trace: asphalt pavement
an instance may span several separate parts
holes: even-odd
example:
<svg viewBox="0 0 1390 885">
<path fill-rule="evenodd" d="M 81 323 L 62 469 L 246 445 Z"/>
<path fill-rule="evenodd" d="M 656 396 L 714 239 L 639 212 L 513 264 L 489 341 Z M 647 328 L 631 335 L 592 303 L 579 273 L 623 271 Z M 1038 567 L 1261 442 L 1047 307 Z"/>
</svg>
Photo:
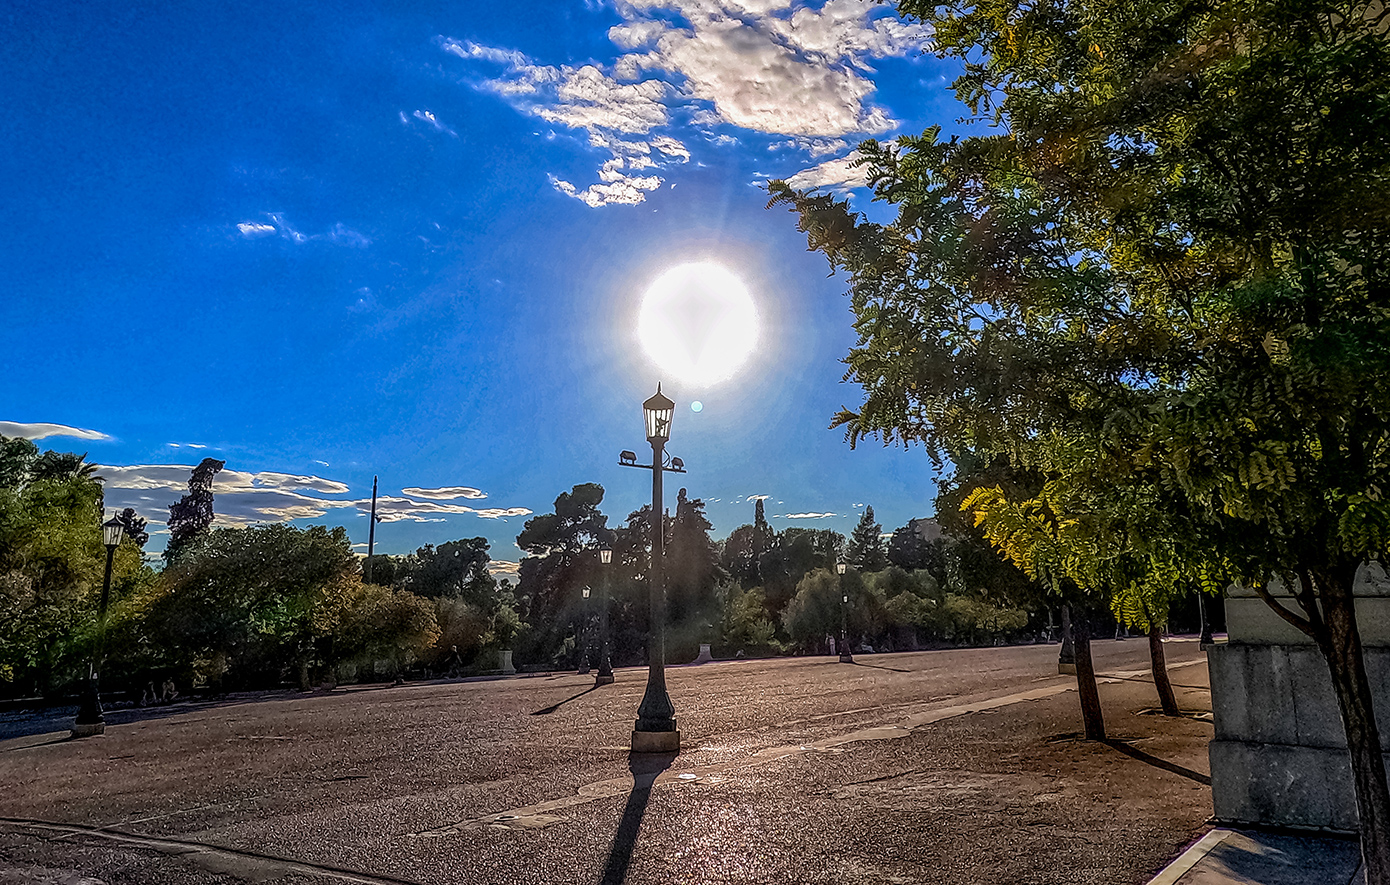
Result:
<svg viewBox="0 0 1390 885">
<path fill-rule="evenodd" d="M 1056 645 L 858 656 L 854 665 L 823 657 L 727 662 L 668 669 L 668 682 L 684 741 L 680 756 L 631 758 L 626 749 L 646 670 L 622 668 L 614 685 L 595 687 L 591 677 L 565 674 L 241 696 L 220 702 L 112 712 L 104 737 L 68 741 L 63 713 L 0 716 L 0 883 L 91 885 L 275 882 L 469 883 L 1148 883 L 1266 882 L 1262 879 L 1204 879 L 1215 861 L 1255 853 L 1234 833 L 1193 859 L 1208 834 L 1211 810 L 1206 748 L 1211 730 L 1205 659 L 1192 638 L 1164 643 L 1185 717 L 1159 715 L 1143 640 L 1094 643 L 1110 741 L 1082 741 L 1073 678 L 1056 675 Z"/>
</svg>

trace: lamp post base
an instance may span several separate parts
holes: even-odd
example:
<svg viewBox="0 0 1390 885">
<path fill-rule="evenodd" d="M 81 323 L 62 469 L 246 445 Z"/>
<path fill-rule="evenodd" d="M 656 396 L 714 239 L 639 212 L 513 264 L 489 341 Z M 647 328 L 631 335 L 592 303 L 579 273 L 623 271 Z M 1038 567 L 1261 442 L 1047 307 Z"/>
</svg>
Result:
<svg viewBox="0 0 1390 885">
<path fill-rule="evenodd" d="M 615 681 L 615 676 L 611 673 L 607 673 L 599 672 L 595 678 L 595 685 L 602 685 L 613 684 Z"/>
<path fill-rule="evenodd" d="M 643 731 L 633 730 L 632 735 L 631 752 L 636 753 L 680 753 L 680 734 L 678 730 L 670 731 Z"/>
<path fill-rule="evenodd" d="M 851 653 L 847 651 L 842 651 L 839 656 L 839 662 L 844 663 L 854 663 L 853 658 Z"/>
<path fill-rule="evenodd" d="M 71 735 L 74 738 L 82 738 L 104 734 L 105 726 L 105 722 L 76 723 L 72 726 Z"/>
</svg>

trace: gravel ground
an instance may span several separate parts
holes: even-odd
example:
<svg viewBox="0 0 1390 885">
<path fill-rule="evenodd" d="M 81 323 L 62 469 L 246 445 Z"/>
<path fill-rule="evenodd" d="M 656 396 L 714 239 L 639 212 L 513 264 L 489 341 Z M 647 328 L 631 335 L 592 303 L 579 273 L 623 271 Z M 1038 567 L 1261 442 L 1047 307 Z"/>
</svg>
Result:
<svg viewBox="0 0 1390 885">
<path fill-rule="evenodd" d="M 1055 675 L 1056 645 L 860 656 L 852 667 L 828 657 L 729 662 L 667 670 L 683 738 L 682 755 L 630 760 L 626 746 L 646 671 L 620 670 L 616 684 L 595 689 L 591 678 L 571 674 L 239 697 L 225 702 L 112 713 L 106 736 L 65 741 L 67 719 L 10 715 L 0 725 L 0 885 L 275 882 L 558 883 L 1143 883 L 1201 833 L 1211 812 L 1206 746 L 1211 736 L 1206 666 L 1193 639 L 1165 644 L 1185 718 L 1156 716 L 1145 641 L 1099 642 L 1094 645 L 1110 742 L 1081 741 L 1074 679 Z"/>
</svg>

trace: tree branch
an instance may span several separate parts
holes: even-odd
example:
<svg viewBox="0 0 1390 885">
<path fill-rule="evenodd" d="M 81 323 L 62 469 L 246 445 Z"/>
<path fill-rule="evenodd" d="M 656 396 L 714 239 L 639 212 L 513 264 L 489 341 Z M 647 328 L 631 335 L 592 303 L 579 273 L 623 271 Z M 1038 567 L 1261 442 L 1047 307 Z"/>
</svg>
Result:
<svg viewBox="0 0 1390 885">
<path fill-rule="evenodd" d="M 1264 584 L 1260 583 L 1252 586 L 1258 596 L 1284 620 L 1311 638 L 1317 639 L 1312 623 L 1307 619 L 1302 617 L 1287 609 L 1270 594 Z"/>
</svg>

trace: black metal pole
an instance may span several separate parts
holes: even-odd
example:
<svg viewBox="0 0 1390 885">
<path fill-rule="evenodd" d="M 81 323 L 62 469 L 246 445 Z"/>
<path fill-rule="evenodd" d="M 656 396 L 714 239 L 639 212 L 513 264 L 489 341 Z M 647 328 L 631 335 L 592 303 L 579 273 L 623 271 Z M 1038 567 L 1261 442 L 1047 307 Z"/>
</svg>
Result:
<svg viewBox="0 0 1390 885">
<path fill-rule="evenodd" d="M 608 568 L 606 564 L 603 569 L 600 604 L 600 642 L 598 671 L 595 680 L 595 686 L 614 683 L 614 676 L 610 656 L 609 623 L 609 583 Z"/>
<path fill-rule="evenodd" d="M 662 477 L 664 442 L 658 437 L 651 440 L 653 453 L 653 473 L 651 518 L 652 534 L 652 558 L 649 579 L 649 606 L 650 614 L 648 683 L 638 710 L 638 716 L 634 730 L 634 750 L 638 749 L 637 735 L 643 733 L 675 733 L 677 728 L 674 716 L 675 711 L 666 688 L 664 676 L 666 606 L 664 572 L 664 522 L 662 510 Z"/>
<path fill-rule="evenodd" d="M 1213 643 L 1214 641 L 1206 609 L 1205 595 L 1199 592 L 1197 598 L 1201 629 L 1199 640 L 1199 646 L 1204 647 Z"/>
<path fill-rule="evenodd" d="M 581 628 L 577 638 L 581 646 L 581 656 L 577 675 L 587 675 L 590 671 L 589 649 L 590 617 L 589 608 L 590 610 L 589 594 L 583 595 Z"/>
<path fill-rule="evenodd" d="M 98 634 L 93 658 L 89 666 L 89 677 L 84 690 L 82 702 L 75 722 L 74 735 L 81 736 L 103 733 L 104 729 L 104 717 L 99 695 L 100 670 L 104 653 L 104 642 L 108 604 L 114 554 L 116 546 L 107 546 L 107 552 L 102 593 L 100 598 L 98 616 Z"/>
<path fill-rule="evenodd" d="M 839 661 L 843 663 L 853 663 L 852 654 L 848 645 L 847 634 L 847 594 L 845 590 L 845 576 L 842 572 L 839 576 L 839 589 L 842 597 L 841 606 L 841 613 L 840 650 Z"/>
<path fill-rule="evenodd" d="M 372 560 L 374 549 L 374 531 L 376 523 L 376 511 L 378 479 L 374 474 L 371 509 L 369 520 L 369 546 L 364 573 L 364 583 L 371 583 Z"/>
</svg>

